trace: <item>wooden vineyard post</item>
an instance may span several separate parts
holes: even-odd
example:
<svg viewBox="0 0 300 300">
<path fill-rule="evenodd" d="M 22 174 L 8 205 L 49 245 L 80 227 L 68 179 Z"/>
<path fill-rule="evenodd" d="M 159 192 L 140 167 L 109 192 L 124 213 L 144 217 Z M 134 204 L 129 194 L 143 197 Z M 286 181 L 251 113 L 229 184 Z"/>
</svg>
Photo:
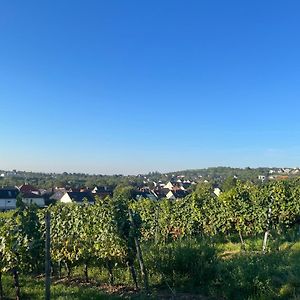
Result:
<svg viewBox="0 0 300 300">
<path fill-rule="evenodd" d="M 136 235 L 136 225 L 135 225 L 132 213 L 132 212 L 129 208 L 129 212 L 130 220 L 131 222 L 135 233 L 134 236 L 134 240 L 137 253 L 137 256 L 140 267 L 142 277 L 144 282 L 144 287 L 147 294 L 149 291 L 148 275 L 145 266 L 143 259 L 142 252 L 141 250 L 139 241 Z"/>
<path fill-rule="evenodd" d="M 50 300 L 50 283 L 51 285 L 50 279 L 51 271 L 50 244 L 50 212 L 48 211 L 46 211 L 45 222 L 46 229 L 45 246 L 45 300 Z"/>
</svg>

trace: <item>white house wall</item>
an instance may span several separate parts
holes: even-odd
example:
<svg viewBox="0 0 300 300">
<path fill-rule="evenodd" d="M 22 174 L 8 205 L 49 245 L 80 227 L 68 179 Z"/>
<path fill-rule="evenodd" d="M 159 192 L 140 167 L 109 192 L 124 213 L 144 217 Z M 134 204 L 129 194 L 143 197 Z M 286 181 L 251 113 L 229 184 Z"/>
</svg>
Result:
<svg viewBox="0 0 300 300">
<path fill-rule="evenodd" d="M 173 184 L 170 182 L 169 182 L 163 187 L 166 188 L 167 188 L 171 190 L 174 188 Z"/>
<path fill-rule="evenodd" d="M 0 210 L 6 210 L 15 209 L 16 207 L 16 199 L 11 199 L 12 198 L 8 199 L 0 199 Z"/>
<path fill-rule="evenodd" d="M 45 206 L 45 202 L 43 198 L 23 198 L 22 200 L 25 204 L 29 205 L 31 204 L 35 204 L 40 207 L 44 207 Z"/>
<path fill-rule="evenodd" d="M 71 203 L 72 201 L 72 200 L 69 196 L 67 192 L 60 200 L 61 202 L 66 203 Z"/>
<path fill-rule="evenodd" d="M 176 198 L 173 193 L 172 191 L 171 191 L 167 193 L 166 198 L 170 200 L 175 200 Z"/>
</svg>

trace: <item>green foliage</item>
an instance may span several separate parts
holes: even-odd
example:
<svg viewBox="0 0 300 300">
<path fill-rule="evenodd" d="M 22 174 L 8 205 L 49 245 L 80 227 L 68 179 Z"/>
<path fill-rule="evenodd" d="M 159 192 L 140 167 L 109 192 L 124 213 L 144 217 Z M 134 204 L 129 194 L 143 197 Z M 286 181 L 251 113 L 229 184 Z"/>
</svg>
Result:
<svg viewBox="0 0 300 300">
<path fill-rule="evenodd" d="M 265 186 L 261 190 L 261 201 L 260 205 L 263 207 L 265 220 L 269 219 L 271 226 L 279 232 L 286 229 L 293 225 L 296 221 L 300 220 L 300 203 L 299 199 L 300 194 L 299 185 L 295 185 L 294 182 L 279 181 L 277 182 L 273 182 Z M 270 209 L 270 215 L 268 218 L 268 212 Z"/>
<path fill-rule="evenodd" d="M 114 198 L 123 198 L 129 200 L 134 198 L 134 194 L 135 190 L 133 186 L 128 186 L 121 184 L 117 186 L 114 191 Z"/>
<path fill-rule="evenodd" d="M 216 278 L 217 259 L 215 249 L 207 243 L 192 239 L 194 240 L 177 241 L 165 244 L 151 245 L 147 252 L 146 261 L 150 268 L 151 272 L 158 274 L 161 278 L 161 284 L 167 284 L 173 287 L 190 288 L 199 287 L 203 287 Z"/>
<path fill-rule="evenodd" d="M 58 205 L 51 208 L 52 224 L 51 230 L 52 254 L 53 261 L 59 263 L 64 262 L 72 266 L 84 263 L 91 262 L 95 264 L 104 265 L 108 262 L 121 263 L 127 257 L 128 249 L 125 236 L 127 233 L 123 220 L 128 217 L 123 215 L 125 211 L 120 209 L 120 206 L 116 206 L 116 201 L 110 198 L 106 198 L 105 200 L 97 199 L 96 204 L 92 206 L 87 204 L 80 206 L 75 204 L 65 205 Z"/>
<path fill-rule="evenodd" d="M 83 187 L 87 187 L 91 189 L 97 186 L 106 186 L 113 190 L 113 189 L 119 185 L 125 186 L 142 187 L 144 184 L 144 176 L 130 176 L 118 175 L 118 174 L 110 176 L 104 175 L 92 175 L 80 173 L 69 173 L 65 172 L 61 174 L 51 174 L 19 171 L 12 175 L 9 175 L 3 178 L 1 176 L 0 181 L 2 186 L 19 186 L 26 182 L 39 188 L 48 189 L 58 187 L 62 187 L 76 189 Z M 267 176 L 269 172 L 270 168 L 241 168 L 218 167 L 213 168 L 190 170 L 186 170 L 164 174 L 157 172 L 151 172 L 145 176 L 149 179 L 149 182 L 153 181 L 158 182 L 159 180 L 168 181 L 179 175 L 191 181 L 199 182 L 204 179 L 222 186 L 223 182 L 228 178 L 233 178 L 236 176 L 242 181 L 249 181 L 259 183 L 258 176 L 263 175 Z M 1 173 L 5 173 L 5 171 L 0 171 Z M 272 168 L 272 170 L 276 170 L 276 168 Z M 292 177 L 297 175 L 289 175 Z M 227 191 L 226 186 L 224 191 Z"/>
<path fill-rule="evenodd" d="M 235 187 L 226 192 L 225 192 L 220 195 L 220 200 L 222 203 L 222 211 L 224 211 L 224 216 L 228 223 L 226 229 L 234 231 L 240 234 L 241 239 L 243 235 L 257 234 L 263 231 L 261 221 L 259 217 L 262 213 L 260 203 L 258 196 L 258 192 L 257 187 L 250 183 L 242 183 L 237 181 Z"/>
<path fill-rule="evenodd" d="M 99 300 L 112 300 L 121 299 L 121 297 L 115 296 L 100 290 L 95 286 L 86 286 L 70 282 L 63 282 L 52 282 L 51 289 L 51 299 L 64 300 L 84 300 L 88 299 Z M 32 300 L 39 300 L 44 299 L 45 295 L 44 278 L 36 278 L 26 275 L 20 276 L 20 285 L 22 286 L 22 290 L 21 299 Z M 10 276 L 3 276 L 3 282 L 5 299 L 14 299 L 14 288 L 12 280 Z"/>
<path fill-rule="evenodd" d="M 25 207 L 25 205 L 23 201 L 22 202 L 22 197 L 23 197 L 22 193 L 20 193 L 17 195 L 16 202 L 16 207 L 22 209 L 26 208 Z"/>
<path fill-rule="evenodd" d="M 141 219 L 141 234 L 143 238 L 145 241 L 157 239 L 158 231 L 159 231 L 158 222 L 159 206 L 159 202 L 148 199 L 140 199 L 142 200 L 131 202 L 130 207 L 133 211 L 138 213 Z"/>
<path fill-rule="evenodd" d="M 105 200 L 97 199 L 95 206 L 85 202 L 81 205 L 71 204 L 66 205 L 62 204 L 53 206 L 48 208 L 51 215 L 51 255 L 53 268 L 59 272 L 60 266 L 65 265 L 69 276 L 74 267 L 85 265 L 85 276 L 88 281 L 88 267 L 95 265 L 108 268 L 112 277 L 113 268 L 117 265 L 121 266 L 132 265 L 135 259 L 135 252 L 134 237 L 139 237 L 139 229 L 138 216 L 134 216 L 133 220 L 129 219 L 128 202 L 121 198 L 106 198 Z M 0 219 L 0 272 L 8 271 L 28 273 L 39 273 L 44 262 L 44 254 L 43 250 L 45 229 L 44 210 L 38 210 L 33 206 L 18 208 L 14 214 L 6 218 Z M 131 225 L 135 220 L 135 226 Z"/>
<path fill-rule="evenodd" d="M 293 266 L 298 264 L 299 254 L 298 244 L 292 244 L 299 240 L 298 226 L 300 218 L 300 189 L 299 180 L 273 182 L 258 186 L 250 182 L 236 180 L 235 185 L 217 197 L 213 192 L 213 186 L 208 183 L 198 184 L 195 188 L 194 192 L 184 198 L 176 200 L 163 199 L 159 201 L 144 199 L 137 201 L 133 199 L 133 188 L 127 184 L 118 186 L 113 198 L 97 199 L 95 205 L 89 205 L 86 201 L 81 205 L 73 204 L 59 204 L 48 207 L 51 217 L 51 250 L 52 264 L 57 275 L 61 266 L 65 266 L 69 276 L 77 269 L 83 270 L 88 281 L 88 270 L 94 267 L 109 273 L 112 284 L 115 272 L 134 272 L 136 261 L 136 238 L 141 240 L 147 267 L 160 284 L 190 290 L 196 289 L 227 299 L 237 299 L 277 297 L 287 298 L 297 294 L 300 275 L 298 269 Z M 45 210 L 30 206 L 21 206 L 15 212 L 0 213 L 0 266 L 1 272 L 41 273 L 44 258 Z M 266 230 L 269 235 L 268 253 L 264 254 L 260 253 L 263 235 Z M 283 269 L 288 271 L 286 275 L 281 275 Z M 239 237 L 242 245 L 237 244 Z M 231 242 L 219 246 L 225 241 Z"/>
<path fill-rule="evenodd" d="M 15 269 L 20 270 L 26 270 L 26 272 L 38 272 L 41 267 L 40 263 L 43 255 L 43 244 L 42 233 L 40 229 L 40 223 L 36 213 L 36 208 L 31 206 L 23 209 L 16 210 L 12 217 L 7 219 L 1 219 L 2 226 L 0 228 L 0 247 L 2 271 L 6 271 Z"/>
<path fill-rule="evenodd" d="M 214 288 L 213 295 L 227 299 L 293 299 L 296 295 L 300 295 L 300 273 L 297 265 L 296 260 L 300 259 L 300 252 L 294 251 L 282 251 L 266 254 L 251 254 L 249 253 L 235 256 L 228 260 L 223 261 L 219 266 L 219 283 L 222 288 L 218 290 Z"/>
<path fill-rule="evenodd" d="M 237 183 L 237 178 L 233 176 L 230 176 L 226 178 L 222 184 L 222 191 L 227 192 L 236 187 Z"/>
</svg>

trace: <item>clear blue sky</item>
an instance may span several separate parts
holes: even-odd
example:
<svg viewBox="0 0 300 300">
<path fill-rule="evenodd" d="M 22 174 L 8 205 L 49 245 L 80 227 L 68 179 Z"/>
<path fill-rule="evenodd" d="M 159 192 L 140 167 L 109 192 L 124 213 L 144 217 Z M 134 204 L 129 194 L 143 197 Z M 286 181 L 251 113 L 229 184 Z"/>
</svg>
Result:
<svg viewBox="0 0 300 300">
<path fill-rule="evenodd" d="M 130 174 L 152 171 L 166 171 L 213 166 L 300 166 L 300 118 L 300 1 L 259 0 L 243 1 L 158 0 L 146 1 L 135 0 L 87 1 L 80 0 L 24 1 L 1 0 L 0 5 L 0 100 L 1 118 L 0 169 L 12 169 L 40 171 L 104 173 L 108 174 L 117 173 Z"/>
</svg>

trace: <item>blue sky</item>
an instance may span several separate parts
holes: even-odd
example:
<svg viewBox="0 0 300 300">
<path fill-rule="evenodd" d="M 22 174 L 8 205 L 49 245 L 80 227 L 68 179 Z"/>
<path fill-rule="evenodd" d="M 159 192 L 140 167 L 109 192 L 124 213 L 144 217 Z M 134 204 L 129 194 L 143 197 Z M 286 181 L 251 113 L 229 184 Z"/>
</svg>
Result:
<svg viewBox="0 0 300 300">
<path fill-rule="evenodd" d="M 189 0 L 139 1 L 135 0 L 89 1 L 20 1 L 3 0 L 0 4 L 0 98 L 1 124 L 0 169 L 12 169 L 53 172 L 80 172 L 112 174 L 116 173 L 133 174 L 154 171 L 167 171 L 214 166 L 252 167 L 261 166 L 300 166 L 299 120 L 300 98 L 300 1 L 209 1 Z"/>
</svg>

